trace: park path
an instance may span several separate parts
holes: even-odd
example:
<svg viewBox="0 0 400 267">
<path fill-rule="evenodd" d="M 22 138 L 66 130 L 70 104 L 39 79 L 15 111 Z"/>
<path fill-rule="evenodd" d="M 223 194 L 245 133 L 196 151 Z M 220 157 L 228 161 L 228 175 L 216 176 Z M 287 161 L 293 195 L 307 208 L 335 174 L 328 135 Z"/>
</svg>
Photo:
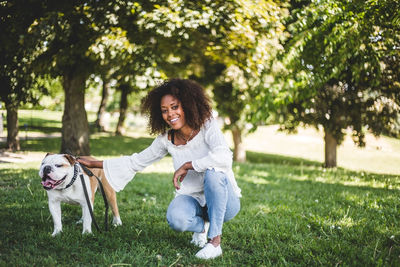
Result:
<svg viewBox="0 0 400 267">
<path fill-rule="evenodd" d="M 18 163 L 22 162 L 41 161 L 43 158 L 45 154 L 43 152 L 23 151 L 11 152 L 4 149 L 0 149 L 0 167 L 2 163 Z M 19 136 L 20 140 L 24 140 L 28 139 L 28 140 L 44 138 L 50 138 L 61 137 L 61 133 L 53 133 L 49 134 L 39 133 L 34 133 L 30 132 L 28 137 L 27 135 L 26 137 L 23 133 Z M 0 137 L 0 143 L 6 143 L 7 137 L 3 135 L 1 136 Z"/>
</svg>

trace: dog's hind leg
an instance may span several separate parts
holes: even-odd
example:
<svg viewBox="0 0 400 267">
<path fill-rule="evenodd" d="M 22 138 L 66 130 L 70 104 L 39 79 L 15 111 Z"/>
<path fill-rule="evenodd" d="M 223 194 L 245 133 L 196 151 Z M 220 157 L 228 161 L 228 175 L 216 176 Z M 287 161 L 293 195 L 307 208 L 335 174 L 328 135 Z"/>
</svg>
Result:
<svg viewBox="0 0 400 267">
<path fill-rule="evenodd" d="M 91 176 L 93 177 L 89 177 L 90 183 L 90 188 L 92 193 L 91 200 L 92 205 L 94 206 L 95 193 L 98 187 L 98 181 L 95 177 Z"/>
<path fill-rule="evenodd" d="M 110 190 L 113 192 L 109 192 L 108 196 L 107 196 L 109 200 L 108 199 L 109 204 L 111 207 L 113 215 L 113 222 L 112 222 L 114 226 L 122 225 L 122 222 L 120 218 L 117 202 L 116 197 L 116 193 L 114 190 Z"/>
<path fill-rule="evenodd" d="M 111 207 L 111 208 L 113 215 L 113 220 L 112 224 L 115 226 L 122 225 L 122 222 L 120 218 L 117 202 L 116 193 L 112 188 L 110 184 L 108 183 L 107 179 L 102 179 L 102 182 L 103 186 L 107 199 L 108 202 Z"/>
</svg>

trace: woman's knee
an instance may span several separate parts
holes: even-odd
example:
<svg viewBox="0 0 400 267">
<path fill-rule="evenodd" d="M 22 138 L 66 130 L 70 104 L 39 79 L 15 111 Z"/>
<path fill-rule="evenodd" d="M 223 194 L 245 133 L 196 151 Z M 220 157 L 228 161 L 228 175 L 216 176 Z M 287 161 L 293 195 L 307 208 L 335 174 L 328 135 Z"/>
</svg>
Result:
<svg viewBox="0 0 400 267">
<path fill-rule="evenodd" d="M 173 200 L 168 208 L 166 216 L 168 224 L 174 230 L 180 232 L 186 231 L 189 227 L 192 221 L 193 221 L 194 211 L 188 208 L 185 202 L 191 200 L 186 196 L 181 196 L 179 197 L 178 197 Z"/>
<path fill-rule="evenodd" d="M 239 213 L 240 209 L 240 199 L 238 198 L 233 199 L 235 200 L 229 200 L 232 202 L 228 204 L 224 218 L 224 222 L 226 222 L 232 219 Z"/>
<path fill-rule="evenodd" d="M 209 169 L 205 171 L 204 180 L 205 185 L 207 185 L 211 188 L 215 188 L 215 186 L 226 186 L 227 182 L 227 179 L 226 174 L 222 173 L 223 172 L 218 172 L 213 169 L 211 170 Z"/>
<path fill-rule="evenodd" d="M 167 214 L 167 221 L 169 226 L 174 230 L 178 232 L 183 232 L 187 230 L 189 224 L 187 219 L 185 218 L 180 217 L 172 215 L 168 213 Z"/>
</svg>

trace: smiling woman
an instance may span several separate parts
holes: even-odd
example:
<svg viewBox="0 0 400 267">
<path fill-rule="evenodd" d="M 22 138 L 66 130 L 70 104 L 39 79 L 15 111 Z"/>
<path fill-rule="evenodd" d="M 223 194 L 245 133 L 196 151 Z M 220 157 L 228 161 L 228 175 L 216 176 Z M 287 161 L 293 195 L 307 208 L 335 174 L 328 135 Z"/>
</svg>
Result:
<svg viewBox="0 0 400 267">
<path fill-rule="evenodd" d="M 151 91 L 143 100 L 142 109 L 144 113 L 149 115 L 149 126 L 151 134 L 164 134 L 170 126 L 163 116 L 163 112 L 165 111 L 165 107 L 160 109 L 162 99 L 164 98 L 164 101 L 175 99 L 177 103 L 170 102 L 169 104 L 176 104 L 170 107 L 171 109 L 175 106 L 183 111 L 185 116 L 184 120 L 191 129 L 198 130 L 202 127 L 205 121 L 212 117 L 212 111 L 209 98 L 205 94 L 203 88 L 195 82 L 190 80 L 172 79 L 167 82 L 162 84 Z"/>
<path fill-rule="evenodd" d="M 201 86 L 191 80 L 173 79 L 165 82 L 151 91 L 144 100 L 142 107 L 144 113 L 148 114 L 150 133 L 159 134 L 150 146 L 141 152 L 128 156 L 101 161 L 92 161 L 78 160 L 83 164 L 92 167 L 104 167 L 104 171 L 108 181 L 115 191 L 120 191 L 130 182 L 137 172 L 141 171 L 146 167 L 161 159 L 169 153 L 172 157 L 175 172 L 172 179 L 175 190 L 175 197 L 169 205 L 166 216 L 169 226 L 176 231 L 181 232 L 188 231 L 193 232 L 192 244 L 202 248 L 195 256 L 202 259 L 211 259 L 222 255 L 221 240 L 223 223 L 234 218 L 240 209 L 241 190 L 237 185 L 232 169 L 232 153 L 222 133 L 212 115 L 210 101 Z"/>
</svg>

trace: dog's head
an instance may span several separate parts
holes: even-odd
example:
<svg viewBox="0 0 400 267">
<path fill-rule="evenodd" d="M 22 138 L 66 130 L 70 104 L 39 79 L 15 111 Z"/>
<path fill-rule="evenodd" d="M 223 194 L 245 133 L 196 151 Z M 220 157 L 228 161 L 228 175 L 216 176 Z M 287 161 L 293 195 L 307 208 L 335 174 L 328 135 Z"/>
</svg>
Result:
<svg viewBox="0 0 400 267">
<path fill-rule="evenodd" d="M 75 162 L 75 158 L 70 155 L 66 154 L 52 154 L 48 153 L 42 161 L 39 172 L 39 175 L 42 179 L 42 184 L 45 190 L 49 190 L 54 189 L 66 180 L 66 178 L 73 177 L 74 173 L 74 169 L 73 167 Z"/>
</svg>

